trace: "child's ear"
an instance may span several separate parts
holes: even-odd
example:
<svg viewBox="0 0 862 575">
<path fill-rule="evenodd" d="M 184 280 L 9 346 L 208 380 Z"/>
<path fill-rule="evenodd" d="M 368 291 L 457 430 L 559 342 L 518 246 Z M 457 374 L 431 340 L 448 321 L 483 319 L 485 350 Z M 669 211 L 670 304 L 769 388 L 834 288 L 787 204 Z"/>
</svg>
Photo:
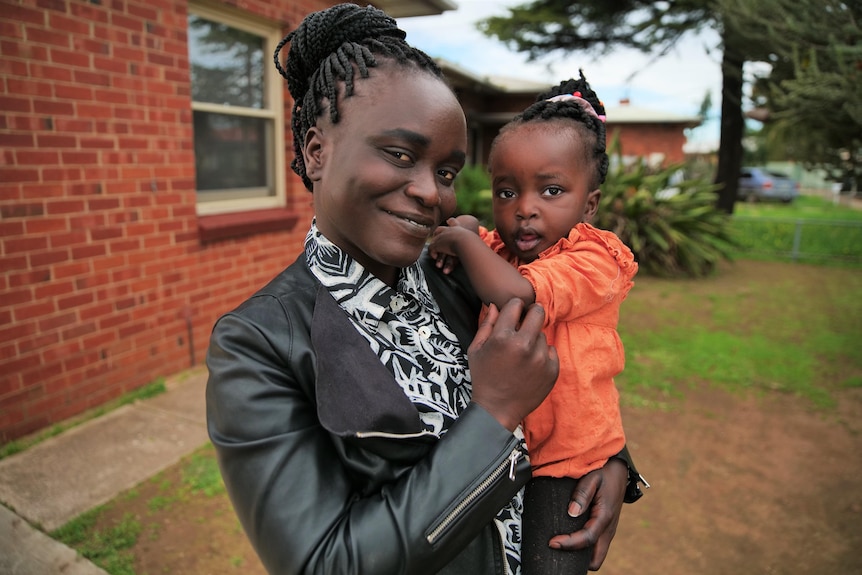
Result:
<svg viewBox="0 0 862 575">
<path fill-rule="evenodd" d="M 325 157 L 324 152 L 325 139 L 323 131 L 316 126 L 312 126 L 306 133 L 303 145 L 302 153 L 306 171 L 306 175 L 312 182 L 320 180 Z"/>
<path fill-rule="evenodd" d="M 590 223 L 597 213 L 601 196 L 601 190 L 598 188 L 588 193 L 584 211 L 584 222 Z"/>
</svg>

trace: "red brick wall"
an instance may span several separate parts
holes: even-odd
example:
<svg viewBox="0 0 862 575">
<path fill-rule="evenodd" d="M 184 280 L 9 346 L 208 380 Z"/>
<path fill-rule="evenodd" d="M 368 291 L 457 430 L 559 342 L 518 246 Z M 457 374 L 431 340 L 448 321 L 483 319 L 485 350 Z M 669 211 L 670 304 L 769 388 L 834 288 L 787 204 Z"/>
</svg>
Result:
<svg viewBox="0 0 862 575">
<path fill-rule="evenodd" d="M 608 123 L 608 143 L 613 139 L 615 130 L 619 132 L 621 155 L 635 157 L 648 157 L 652 154 L 660 153 L 665 154 L 664 165 L 681 163 L 685 161 L 685 155 L 683 149 L 686 139 L 683 126 L 679 124 L 633 124 L 615 125 Z"/>
<path fill-rule="evenodd" d="M 288 168 L 288 208 L 299 222 L 290 230 L 202 243 L 195 208 L 195 179 L 186 34 L 187 0 L 0 0 L 0 297 L 0 444 L 84 411 L 152 381 L 203 362 L 213 320 L 251 294 L 297 256 L 311 215 L 310 196 Z M 244 0 L 229 3 L 291 29 L 305 13 L 325 7 L 333 2 Z M 292 156 L 288 128 L 286 155 Z"/>
</svg>

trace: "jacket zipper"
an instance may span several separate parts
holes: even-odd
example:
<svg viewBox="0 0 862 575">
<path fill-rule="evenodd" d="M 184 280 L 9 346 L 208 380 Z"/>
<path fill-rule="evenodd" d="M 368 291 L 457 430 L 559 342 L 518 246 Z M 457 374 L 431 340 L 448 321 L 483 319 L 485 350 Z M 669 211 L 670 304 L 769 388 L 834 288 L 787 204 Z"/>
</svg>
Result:
<svg viewBox="0 0 862 575">
<path fill-rule="evenodd" d="M 522 454 L 519 448 L 514 448 L 507 458 L 498 465 L 487 478 L 486 478 L 475 488 L 448 514 L 443 519 L 440 524 L 431 531 L 427 536 L 427 540 L 431 545 L 435 542 L 446 528 L 453 523 L 462 512 L 508 470 L 508 475 L 510 480 L 514 481 L 516 463 Z"/>
</svg>

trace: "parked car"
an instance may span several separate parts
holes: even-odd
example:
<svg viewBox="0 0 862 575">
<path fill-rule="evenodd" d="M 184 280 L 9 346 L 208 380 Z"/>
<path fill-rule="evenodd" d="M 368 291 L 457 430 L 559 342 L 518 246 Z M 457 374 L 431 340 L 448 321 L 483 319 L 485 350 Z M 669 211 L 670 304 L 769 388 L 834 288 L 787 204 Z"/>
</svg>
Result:
<svg viewBox="0 0 862 575">
<path fill-rule="evenodd" d="M 741 171 L 739 180 L 738 199 L 749 201 L 778 200 L 787 203 L 792 202 L 799 194 L 800 184 L 784 173 L 762 167 L 744 167 Z"/>
</svg>

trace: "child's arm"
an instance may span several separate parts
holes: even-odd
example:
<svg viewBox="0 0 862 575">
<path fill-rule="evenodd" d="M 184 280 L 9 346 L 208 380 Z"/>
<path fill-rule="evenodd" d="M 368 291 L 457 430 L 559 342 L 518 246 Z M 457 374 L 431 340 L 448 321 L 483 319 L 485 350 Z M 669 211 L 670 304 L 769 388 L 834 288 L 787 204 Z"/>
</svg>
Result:
<svg viewBox="0 0 862 575">
<path fill-rule="evenodd" d="M 449 218 L 446 226 L 439 227 L 435 230 L 429 249 L 431 254 L 438 262 L 438 267 L 444 267 L 440 255 L 457 257 L 463 265 L 472 285 L 484 303 L 493 303 L 500 307 L 514 297 L 520 298 L 528 305 L 535 302 L 535 293 L 529 281 L 522 277 L 518 270 L 500 257 L 483 242 L 479 235 L 453 218 Z"/>
</svg>

